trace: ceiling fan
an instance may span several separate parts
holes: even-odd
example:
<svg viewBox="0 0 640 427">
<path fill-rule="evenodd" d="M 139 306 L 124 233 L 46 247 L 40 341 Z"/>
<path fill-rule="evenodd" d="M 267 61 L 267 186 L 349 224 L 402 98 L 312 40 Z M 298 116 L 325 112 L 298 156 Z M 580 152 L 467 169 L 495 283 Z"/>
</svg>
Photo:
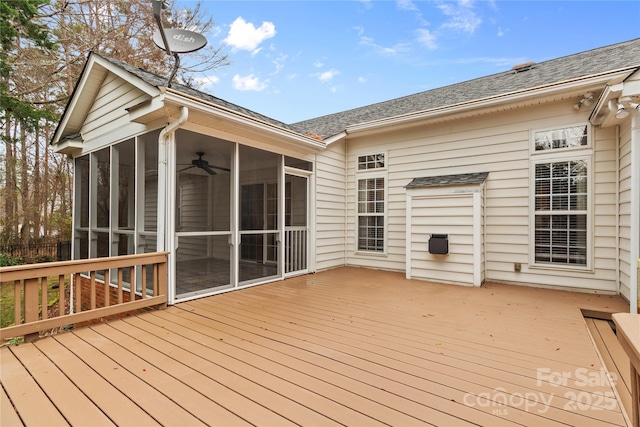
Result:
<svg viewBox="0 0 640 427">
<path fill-rule="evenodd" d="M 214 169 L 230 172 L 230 169 L 222 167 L 208 164 L 208 161 L 203 159 L 205 152 L 196 152 L 198 159 L 192 160 L 191 165 L 185 168 L 178 171 L 178 172 L 182 172 L 189 169 L 196 167 L 204 170 L 210 175 L 215 175 L 217 174 Z"/>
</svg>

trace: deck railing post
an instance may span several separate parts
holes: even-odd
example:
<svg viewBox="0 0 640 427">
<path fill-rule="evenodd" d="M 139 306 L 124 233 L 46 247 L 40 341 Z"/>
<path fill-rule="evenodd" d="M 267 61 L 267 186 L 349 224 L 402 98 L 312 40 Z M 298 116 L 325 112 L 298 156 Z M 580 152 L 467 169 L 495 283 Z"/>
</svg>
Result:
<svg viewBox="0 0 640 427">
<path fill-rule="evenodd" d="M 22 324 L 22 291 L 21 293 L 22 285 L 22 280 L 15 280 L 14 283 L 14 324 Z"/>
<path fill-rule="evenodd" d="M 167 262 L 165 258 L 165 261 L 158 264 L 158 275 L 157 279 L 158 283 L 158 295 L 167 295 Z M 165 305 L 166 307 L 166 302 Z"/>
<path fill-rule="evenodd" d="M 38 288 L 39 280 L 35 278 L 24 279 L 24 301 L 25 313 L 24 317 L 25 319 L 25 323 L 36 321 L 38 320 L 39 311 L 38 308 L 39 303 L 38 298 Z"/>
<path fill-rule="evenodd" d="M 65 276 L 61 274 L 58 277 L 59 302 L 59 308 L 58 315 L 61 316 L 66 314 L 66 299 L 65 280 Z"/>
<path fill-rule="evenodd" d="M 75 296 L 74 294 L 75 302 L 75 313 L 80 313 L 82 310 L 82 282 L 81 284 L 82 279 L 80 274 L 75 274 L 74 281 L 74 288 Z"/>
</svg>

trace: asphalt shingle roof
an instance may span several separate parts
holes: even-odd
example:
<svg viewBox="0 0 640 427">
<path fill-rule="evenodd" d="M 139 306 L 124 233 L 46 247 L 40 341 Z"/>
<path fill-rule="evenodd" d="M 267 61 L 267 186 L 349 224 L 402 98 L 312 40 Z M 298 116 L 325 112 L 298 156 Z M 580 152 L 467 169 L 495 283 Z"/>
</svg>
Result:
<svg viewBox="0 0 640 427">
<path fill-rule="evenodd" d="M 405 186 L 405 188 L 419 188 L 436 187 L 457 185 L 480 184 L 484 182 L 488 176 L 488 172 L 481 172 L 477 173 L 473 173 L 459 174 L 414 178 L 410 183 Z"/>
<path fill-rule="evenodd" d="M 518 91 L 628 67 L 640 66 L 640 38 L 633 40 L 538 63 L 526 71 L 516 72 L 512 70 L 395 99 L 295 123 L 291 125 L 302 133 L 318 134 L 324 138 L 335 135 L 345 130 L 348 126 L 410 113 L 418 112 Z"/>
</svg>

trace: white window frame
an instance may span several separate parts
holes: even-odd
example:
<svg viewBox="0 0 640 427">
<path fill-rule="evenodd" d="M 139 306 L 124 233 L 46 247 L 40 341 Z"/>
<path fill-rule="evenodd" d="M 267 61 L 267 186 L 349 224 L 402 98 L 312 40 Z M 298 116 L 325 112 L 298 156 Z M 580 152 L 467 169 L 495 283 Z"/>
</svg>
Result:
<svg viewBox="0 0 640 427">
<path fill-rule="evenodd" d="M 374 171 L 387 170 L 388 154 L 386 151 L 381 152 L 377 152 L 361 154 L 356 155 L 355 162 L 355 168 L 357 173 L 364 173 Z M 382 154 L 383 158 L 384 166 L 380 167 L 376 167 L 361 169 L 359 168 L 360 164 L 360 158 L 368 156 L 378 156 Z"/>
<path fill-rule="evenodd" d="M 530 165 L 529 196 L 530 200 L 529 237 L 529 253 L 530 267 L 547 269 L 564 270 L 593 271 L 594 250 L 593 243 L 594 239 L 593 220 L 594 168 L 593 164 L 592 131 L 591 127 L 587 122 L 549 128 L 530 130 Z M 586 263 L 583 265 L 563 263 L 543 262 L 536 261 L 535 245 L 536 231 L 536 203 L 535 190 L 536 186 L 535 175 L 535 169 L 538 164 L 558 163 L 570 161 L 585 161 L 587 168 L 587 179 L 586 228 L 587 232 L 586 241 Z M 555 148 L 535 151 L 535 133 L 540 132 L 565 129 L 576 126 L 587 126 L 587 145 L 577 147 Z M 584 211 L 557 211 L 557 215 L 577 213 Z"/>
<path fill-rule="evenodd" d="M 377 256 L 386 256 L 387 252 L 388 222 L 388 201 L 389 197 L 388 190 L 388 152 L 383 151 L 368 153 L 363 153 L 355 155 L 355 193 L 354 197 L 355 207 L 355 239 L 354 244 L 356 255 Z M 376 179 L 381 177 L 384 181 L 383 191 L 384 189 L 384 198 L 383 207 L 384 211 L 381 215 L 363 214 L 359 214 L 359 204 L 358 199 L 359 185 L 359 181 L 369 179 Z M 381 251 L 362 249 L 359 248 L 359 218 L 362 216 L 382 216 L 383 220 L 383 244 Z M 365 169 L 358 169 L 359 165 L 359 158 L 363 156 L 375 156 L 380 154 L 384 156 L 384 167 Z"/>
</svg>

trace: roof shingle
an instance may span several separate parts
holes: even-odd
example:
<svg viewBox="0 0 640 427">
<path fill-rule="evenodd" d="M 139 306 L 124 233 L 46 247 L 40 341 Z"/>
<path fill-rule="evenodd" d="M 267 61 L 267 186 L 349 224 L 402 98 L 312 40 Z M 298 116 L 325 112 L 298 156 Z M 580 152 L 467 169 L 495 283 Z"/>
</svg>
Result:
<svg viewBox="0 0 640 427">
<path fill-rule="evenodd" d="M 488 172 L 481 172 L 477 173 L 457 174 L 415 178 L 404 188 L 420 188 L 437 187 L 459 185 L 479 184 L 484 183 L 488 175 Z"/>
<path fill-rule="evenodd" d="M 640 38 L 539 63 L 524 71 L 511 70 L 387 101 L 294 123 L 292 126 L 302 133 L 314 133 L 326 138 L 344 131 L 348 126 L 367 122 L 466 102 L 551 84 L 619 69 L 640 66 Z"/>
</svg>

